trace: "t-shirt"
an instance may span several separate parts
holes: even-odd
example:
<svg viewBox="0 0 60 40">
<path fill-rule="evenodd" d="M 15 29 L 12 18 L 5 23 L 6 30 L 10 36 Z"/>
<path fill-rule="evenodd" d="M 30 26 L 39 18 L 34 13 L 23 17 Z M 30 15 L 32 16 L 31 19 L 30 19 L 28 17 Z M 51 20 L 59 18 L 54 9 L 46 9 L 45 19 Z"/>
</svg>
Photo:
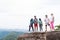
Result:
<svg viewBox="0 0 60 40">
<path fill-rule="evenodd" d="M 54 16 L 51 16 L 50 19 L 50 21 L 54 21 Z"/>
<path fill-rule="evenodd" d="M 36 19 L 38 18 L 34 19 L 34 24 L 37 24 L 38 23 L 38 19 Z"/>
<path fill-rule="evenodd" d="M 33 24 L 34 22 L 34 20 L 30 20 L 30 24 Z"/>
<path fill-rule="evenodd" d="M 42 24 L 42 21 L 39 20 L 39 24 Z"/>
<path fill-rule="evenodd" d="M 48 24 L 49 22 L 49 18 L 45 18 L 44 22 L 45 20 L 45 24 Z"/>
</svg>

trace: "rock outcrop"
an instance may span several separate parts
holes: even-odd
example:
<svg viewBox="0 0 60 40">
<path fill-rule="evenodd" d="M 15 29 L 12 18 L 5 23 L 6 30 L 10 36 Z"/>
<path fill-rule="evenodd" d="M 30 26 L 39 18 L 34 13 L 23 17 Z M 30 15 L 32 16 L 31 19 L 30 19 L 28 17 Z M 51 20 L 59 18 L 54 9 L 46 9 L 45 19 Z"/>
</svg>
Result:
<svg viewBox="0 0 60 40">
<path fill-rule="evenodd" d="M 19 36 L 17 40 L 60 40 L 60 31 L 53 31 L 51 32 L 37 32 L 27 33 Z"/>
</svg>

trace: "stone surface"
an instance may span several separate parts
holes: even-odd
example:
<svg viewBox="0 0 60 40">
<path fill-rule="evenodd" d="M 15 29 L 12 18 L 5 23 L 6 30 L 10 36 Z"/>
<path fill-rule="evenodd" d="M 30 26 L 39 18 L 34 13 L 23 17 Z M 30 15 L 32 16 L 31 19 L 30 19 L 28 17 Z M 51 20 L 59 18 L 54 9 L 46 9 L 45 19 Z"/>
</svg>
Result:
<svg viewBox="0 0 60 40">
<path fill-rule="evenodd" d="M 46 40 L 60 40 L 60 31 L 55 31 L 51 32 L 48 32 L 46 36 Z"/>
<path fill-rule="evenodd" d="M 60 31 L 53 31 L 51 32 L 37 32 L 27 33 L 19 36 L 17 40 L 60 40 Z"/>
</svg>

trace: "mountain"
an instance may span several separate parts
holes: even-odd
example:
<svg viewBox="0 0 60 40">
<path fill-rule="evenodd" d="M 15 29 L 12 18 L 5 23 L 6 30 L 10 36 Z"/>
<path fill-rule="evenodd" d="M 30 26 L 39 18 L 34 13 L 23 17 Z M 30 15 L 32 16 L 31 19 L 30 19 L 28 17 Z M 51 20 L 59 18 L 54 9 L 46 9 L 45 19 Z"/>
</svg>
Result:
<svg viewBox="0 0 60 40">
<path fill-rule="evenodd" d="M 13 38 L 18 36 L 19 35 L 23 34 L 27 32 L 27 30 L 0 30 L 0 38 L 1 40 L 9 36 L 10 38 L 12 35 Z"/>
<path fill-rule="evenodd" d="M 0 31 L 0 38 L 1 38 L 9 34 L 11 32 L 7 31 Z"/>
<path fill-rule="evenodd" d="M 9 34 L 2 38 L 0 40 L 17 40 L 18 36 L 24 34 L 24 32 L 18 32 L 12 31 L 14 32 L 10 32 Z"/>
</svg>

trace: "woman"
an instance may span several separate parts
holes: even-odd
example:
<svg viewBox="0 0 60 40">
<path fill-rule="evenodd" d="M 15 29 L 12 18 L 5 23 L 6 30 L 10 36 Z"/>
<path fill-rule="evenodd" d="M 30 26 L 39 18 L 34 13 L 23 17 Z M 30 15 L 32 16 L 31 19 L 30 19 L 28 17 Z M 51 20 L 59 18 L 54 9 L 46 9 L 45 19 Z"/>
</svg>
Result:
<svg viewBox="0 0 60 40">
<path fill-rule="evenodd" d="M 43 31 L 43 27 L 42 29 L 43 24 L 41 18 L 39 18 L 39 23 L 40 31 Z"/>
<path fill-rule="evenodd" d="M 51 14 L 50 23 L 51 31 L 54 31 L 54 18 L 53 13 Z"/>
</svg>

